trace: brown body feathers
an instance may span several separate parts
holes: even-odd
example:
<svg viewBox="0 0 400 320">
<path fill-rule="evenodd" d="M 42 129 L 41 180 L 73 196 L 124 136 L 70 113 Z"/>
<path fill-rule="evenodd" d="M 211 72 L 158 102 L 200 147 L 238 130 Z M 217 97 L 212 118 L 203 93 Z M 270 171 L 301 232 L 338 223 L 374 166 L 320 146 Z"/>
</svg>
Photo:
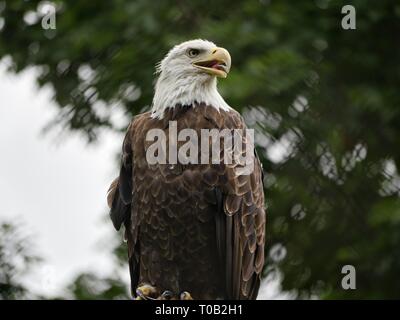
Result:
<svg viewBox="0 0 400 320">
<path fill-rule="evenodd" d="M 261 165 L 258 157 L 254 155 L 254 171 L 249 175 L 236 175 L 233 166 L 222 162 L 218 164 L 163 164 L 149 165 L 146 160 L 146 151 L 150 143 L 145 141 L 147 130 L 158 128 L 164 131 L 168 137 L 169 121 L 177 120 L 177 129 L 192 128 L 200 135 L 200 129 L 241 129 L 245 127 L 242 117 L 235 111 L 218 111 L 210 106 L 198 105 L 196 106 L 180 106 L 167 110 L 163 119 L 154 119 L 147 113 L 136 116 L 129 127 L 123 145 L 122 165 L 119 178 L 113 181 L 109 191 L 108 200 L 114 225 L 118 230 L 124 222 L 128 244 L 132 288 L 134 293 L 138 283 L 149 283 L 163 290 L 170 290 L 174 292 L 189 291 L 194 299 L 256 299 L 260 283 L 260 278 L 264 263 L 265 215 Z"/>
</svg>

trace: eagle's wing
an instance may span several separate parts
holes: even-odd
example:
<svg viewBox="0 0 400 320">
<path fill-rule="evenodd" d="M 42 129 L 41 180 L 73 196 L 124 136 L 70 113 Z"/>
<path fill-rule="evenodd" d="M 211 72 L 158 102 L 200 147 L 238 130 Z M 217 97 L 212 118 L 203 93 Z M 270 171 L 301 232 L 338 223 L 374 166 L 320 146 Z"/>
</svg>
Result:
<svg viewBox="0 0 400 320">
<path fill-rule="evenodd" d="M 223 165 L 224 170 L 219 169 L 218 173 L 220 182 L 216 192 L 218 203 L 218 211 L 216 217 L 217 247 L 223 271 L 226 276 L 226 296 L 230 299 L 255 299 L 258 293 L 261 274 L 264 263 L 265 217 L 262 166 L 254 148 L 254 170 L 249 174 L 240 174 L 240 165 L 233 163 L 233 165 Z M 239 120 L 235 118 L 236 127 L 246 128 L 242 119 L 238 114 Z M 244 134 L 242 140 L 244 145 L 249 142 Z M 247 151 L 243 146 L 243 152 Z"/>
<path fill-rule="evenodd" d="M 135 224 L 137 220 L 132 218 L 131 214 L 132 196 L 132 155 L 132 133 L 133 121 L 128 128 L 128 130 L 123 142 L 121 167 L 119 177 L 112 182 L 108 191 L 107 199 L 110 210 L 110 216 L 114 226 L 118 231 L 120 228 L 123 222 L 125 226 L 125 237 L 128 242 L 128 251 L 131 280 L 131 288 L 134 295 L 139 279 L 139 265 L 140 251 L 139 243 L 137 240 L 137 232 L 138 226 Z"/>
</svg>

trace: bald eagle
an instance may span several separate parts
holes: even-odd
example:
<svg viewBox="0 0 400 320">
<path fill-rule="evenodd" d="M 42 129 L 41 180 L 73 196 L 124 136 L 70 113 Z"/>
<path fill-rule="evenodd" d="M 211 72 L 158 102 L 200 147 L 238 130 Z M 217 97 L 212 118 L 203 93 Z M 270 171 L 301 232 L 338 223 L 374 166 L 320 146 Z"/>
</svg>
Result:
<svg viewBox="0 0 400 320">
<path fill-rule="evenodd" d="M 217 77 L 224 78 L 229 74 L 232 58 L 227 50 L 205 40 L 192 40 L 174 46 L 157 66 L 158 77 L 150 111 L 135 116 L 128 128 L 122 147 L 122 162 L 119 177 L 112 182 L 107 197 L 112 222 L 118 231 L 123 223 L 127 242 L 132 293 L 139 299 L 255 299 L 258 293 L 264 261 L 265 219 L 262 166 L 254 149 L 251 157 L 252 171 L 246 174 L 237 169 L 243 164 L 233 162 L 227 163 L 220 158 L 207 161 L 149 163 L 147 156 L 151 143 L 147 138 L 151 130 L 164 133 L 168 143 L 172 142 L 171 134 L 173 121 L 178 132 L 187 128 L 200 135 L 203 129 L 229 130 L 246 129 L 245 123 L 239 113 L 228 105 L 217 90 Z M 205 147 L 213 147 L 215 140 L 206 140 Z M 249 144 L 246 136 L 242 134 L 242 144 Z M 200 158 L 204 154 L 204 149 L 197 152 Z M 174 141 L 179 146 L 186 141 Z"/>
</svg>

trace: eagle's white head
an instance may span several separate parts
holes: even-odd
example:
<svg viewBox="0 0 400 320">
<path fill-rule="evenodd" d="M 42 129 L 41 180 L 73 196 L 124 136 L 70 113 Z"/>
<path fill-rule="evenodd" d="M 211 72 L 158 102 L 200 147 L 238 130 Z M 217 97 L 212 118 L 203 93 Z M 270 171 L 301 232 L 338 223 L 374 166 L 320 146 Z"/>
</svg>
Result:
<svg viewBox="0 0 400 320">
<path fill-rule="evenodd" d="M 156 71 L 159 75 L 155 87 L 155 92 L 152 105 L 152 118 L 163 118 L 165 109 L 169 108 L 173 108 L 177 105 L 194 105 L 194 103 L 204 103 L 212 106 L 217 109 L 230 110 L 229 106 L 220 95 L 217 89 L 217 77 L 225 78 L 229 72 L 231 65 L 231 58 L 229 53 L 226 49 L 218 47 L 213 43 L 209 41 L 197 39 L 184 42 L 172 48 L 165 57 L 158 65 Z"/>
</svg>

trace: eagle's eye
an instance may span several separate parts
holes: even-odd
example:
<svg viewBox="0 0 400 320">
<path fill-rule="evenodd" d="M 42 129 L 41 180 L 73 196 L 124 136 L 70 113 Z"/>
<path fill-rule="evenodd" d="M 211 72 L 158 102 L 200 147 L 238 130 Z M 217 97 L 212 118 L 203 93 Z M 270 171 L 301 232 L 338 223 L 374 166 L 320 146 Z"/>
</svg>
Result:
<svg viewBox="0 0 400 320">
<path fill-rule="evenodd" d="M 190 49 L 187 51 L 187 55 L 191 58 L 196 57 L 198 54 L 199 56 L 200 50 L 198 49 L 192 49 L 194 48 Z"/>
</svg>

